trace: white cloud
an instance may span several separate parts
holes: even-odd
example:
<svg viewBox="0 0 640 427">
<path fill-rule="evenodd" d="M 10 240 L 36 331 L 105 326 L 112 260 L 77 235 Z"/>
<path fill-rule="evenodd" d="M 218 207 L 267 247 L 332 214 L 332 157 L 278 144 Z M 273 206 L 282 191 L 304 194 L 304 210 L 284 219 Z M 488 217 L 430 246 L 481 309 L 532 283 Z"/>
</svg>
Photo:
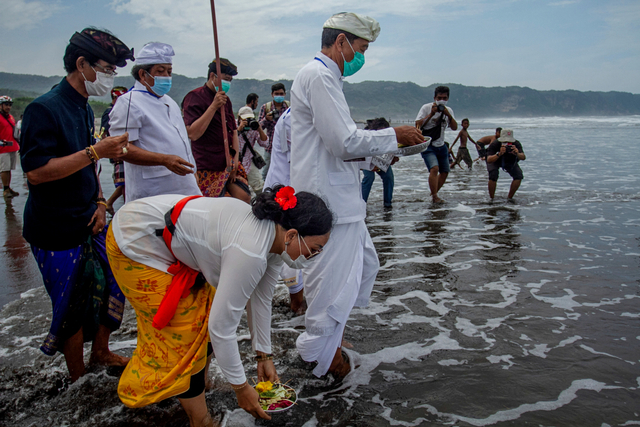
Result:
<svg viewBox="0 0 640 427">
<path fill-rule="evenodd" d="M 0 21 L 0 27 L 2 30 L 29 29 L 36 27 L 39 23 L 47 19 L 62 8 L 56 1 L 38 1 L 16 0 L 5 0 L 0 6 L 2 10 L 2 18 Z"/>
<path fill-rule="evenodd" d="M 476 14 L 496 4 L 487 0 L 398 0 L 391 9 L 388 0 L 372 0 L 365 3 L 353 0 L 325 0 L 319 1 L 297 0 L 255 0 L 251 1 L 217 0 L 216 5 L 218 33 L 221 56 L 230 58 L 239 67 L 240 77 L 265 78 L 293 78 L 297 72 L 320 46 L 321 25 L 330 15 L 339 11 L 347 10 L 372 16 L 379 20 L 399 18 L 418 28 L 436 20 L 458 18 L 462 15 Z M 178 7 L 175 0 L 154 0 L 152 10 L 148 0 L 113 0 L 111 6 L 116 12 L 139 17 L 138 24 L 142 30 L 159 29 L 167 36 L 162 41 L 172 44 L 176 50 L 175 69 L 178 73 L 190 75 L 202 75 L 207 64 L 214 57 L 212 20 L 209 2 L 198 0 L 181 0 Z M 383 25 L 383 31 L 388 38 L 392 29 Z M 367 61 L 371 64 L 378 62 L 376 58 L 367 56 Z"/>
<path fill-rule="evenodd" d="M 566 6 L 575 4 L 580 3 L 580 0 L 564 0 L 560 1 L 554 2 L 549 3 L 549 6 Z"/>
</svg>

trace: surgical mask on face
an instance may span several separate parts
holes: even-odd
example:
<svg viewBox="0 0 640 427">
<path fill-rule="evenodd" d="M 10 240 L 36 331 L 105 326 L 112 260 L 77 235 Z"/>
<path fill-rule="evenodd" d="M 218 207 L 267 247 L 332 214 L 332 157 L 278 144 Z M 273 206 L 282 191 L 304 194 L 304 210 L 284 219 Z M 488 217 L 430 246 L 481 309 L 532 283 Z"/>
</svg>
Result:
<svg viewBox="0 0 640 427">
<path fill-rule="evenodd" d="M 350 76 L 354 74 L 362 68 L 365 62 L 365 56 L 360 52 L 356 52 L 353 48 L 348 39 L 346 39 L 350 47 L 354 53 L 354 57 L 352 61 L 347 62 L 344 56 L 341 51 L 341 55 L 343 56 L 344 66 L 343 76 L 346 77 Z"/>
<path fill-rule="evenodd" d="M 222 80 L 221 86 L 222 84 L 222 89 L 225 93 L 229 93 L 230 88 L 231 86 L 231 82 L 224 80 Z M 217 86 L 214 86 L 217 92 L 219 90 Z"/>
<path fill-rule="evenodd" d="M 153 77 L 154 81 L 154 86 L 149 87 L 157 96 L 162 97 L 170 91 L 172 84 L 172 77 L 168 76 L 151 76 L 148 72 L 147 74 L 151 77 Z"/>
<path fill-rule="evenodd" d="M 441 105 L 445 106 L 447 105 L 447 101 L 445 100 L 438 100 L 437 102 L 436 100 L 436 105 Z"/>
<path fill-rule="evenodd" d="M 278 103 L 280 104 L 284 102 L 285 98 L 284 96 L 274 96 L 274 102 Z"/>
<path fill-rule="evenodd" d="M 284 262 L 291 268 L 296 269 L 302 269 L 308 266 L 309 260 L 303 255 L 300 249 L 300 253 L 299 257 L 294 261 L 286 251 L 288 245 L 285 241 L 285 250 L 281 253 L 281 257 Z M 300 242 L 300 236 L 298 233 L 298 244 L 301 249 Z"/>
<path fill-rule="evenodd" d="M 104 96 L 110 93 L 111 89 L 113 88 L 115 76 L 106 74 L 102 72 L 98 72 L 94 69 L 96 75 L 96 79 L 93 83 L 87 80 L 83 73 L 82 73 L 84 80 L 85 87 L 89 96 Z"/>
</svg>

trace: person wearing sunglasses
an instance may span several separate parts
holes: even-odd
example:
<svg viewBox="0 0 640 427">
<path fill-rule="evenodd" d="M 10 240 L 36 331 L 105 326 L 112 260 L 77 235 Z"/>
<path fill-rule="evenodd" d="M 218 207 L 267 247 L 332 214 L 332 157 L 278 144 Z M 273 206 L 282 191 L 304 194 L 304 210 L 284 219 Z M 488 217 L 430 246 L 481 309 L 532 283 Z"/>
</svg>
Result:
<svg viewBox="0 0 640 427">
<path fill-rule="evenodd" d="M 101 158 L 118 159 L 125 155 L 128 136 L 108 137 L 95 142 L 94 115 L 88 101 L 89 96 L 103 96 L 111 91 L 116 68 L 125 66 L 127 60 L 133 60 L 133 52 L 110 32 L 87 28 L 72 36 L 64 54 L 63 62 L 67 75 L 49 92 L 35 99 L 25 108 L 22 131 L 21 164 L 28 181 L 29 193 L 24 212 L 23 237 L 29 242 L 53 306 L 50 329 L 40 349 L 51 357 L 59 351 L 63 352 L 72 382 L 84 375 L 83 342 L 93 341 L 90 363 L 117 366 L 125 366 L 129 359 L 113 353 L 108 348 L 109 335 L 120 327 L 124 308 L 124 297 L 111 273 L 104 248 L 107 203 L 103 196 L 97 173 L 98 163 Z"/>
</svg>

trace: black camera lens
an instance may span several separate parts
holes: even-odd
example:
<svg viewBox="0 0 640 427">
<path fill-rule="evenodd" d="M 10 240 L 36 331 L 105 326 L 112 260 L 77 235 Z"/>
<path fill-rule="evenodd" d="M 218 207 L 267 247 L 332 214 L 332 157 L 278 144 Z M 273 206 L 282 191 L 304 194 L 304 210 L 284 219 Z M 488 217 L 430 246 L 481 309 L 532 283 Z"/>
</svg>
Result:
<svg viewBox="0 0 640 427">
<path fill-rule="evenodd" d="M 443 112 L 445 110 L 445 106 L 442 104 L 438 104 L 437 107 L 437 111 L 439 112 Z"/>
</svg>

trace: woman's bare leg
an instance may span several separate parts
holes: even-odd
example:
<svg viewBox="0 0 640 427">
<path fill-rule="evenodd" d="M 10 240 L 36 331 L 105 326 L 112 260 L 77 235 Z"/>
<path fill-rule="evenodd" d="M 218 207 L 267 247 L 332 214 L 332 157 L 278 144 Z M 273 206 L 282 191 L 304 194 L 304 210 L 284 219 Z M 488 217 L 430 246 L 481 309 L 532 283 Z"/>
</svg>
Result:
<svg viewBox="0 0 640 427">
<path fill-rule="evenodd" d="M 203 392 L 196 397 L 183 399 L 179 398 L 181 404 L 187 414 L 189 419 L 190 427 L 214 427 L 215 425 L 206 405 L 205 393 Z"/>
</svg>

